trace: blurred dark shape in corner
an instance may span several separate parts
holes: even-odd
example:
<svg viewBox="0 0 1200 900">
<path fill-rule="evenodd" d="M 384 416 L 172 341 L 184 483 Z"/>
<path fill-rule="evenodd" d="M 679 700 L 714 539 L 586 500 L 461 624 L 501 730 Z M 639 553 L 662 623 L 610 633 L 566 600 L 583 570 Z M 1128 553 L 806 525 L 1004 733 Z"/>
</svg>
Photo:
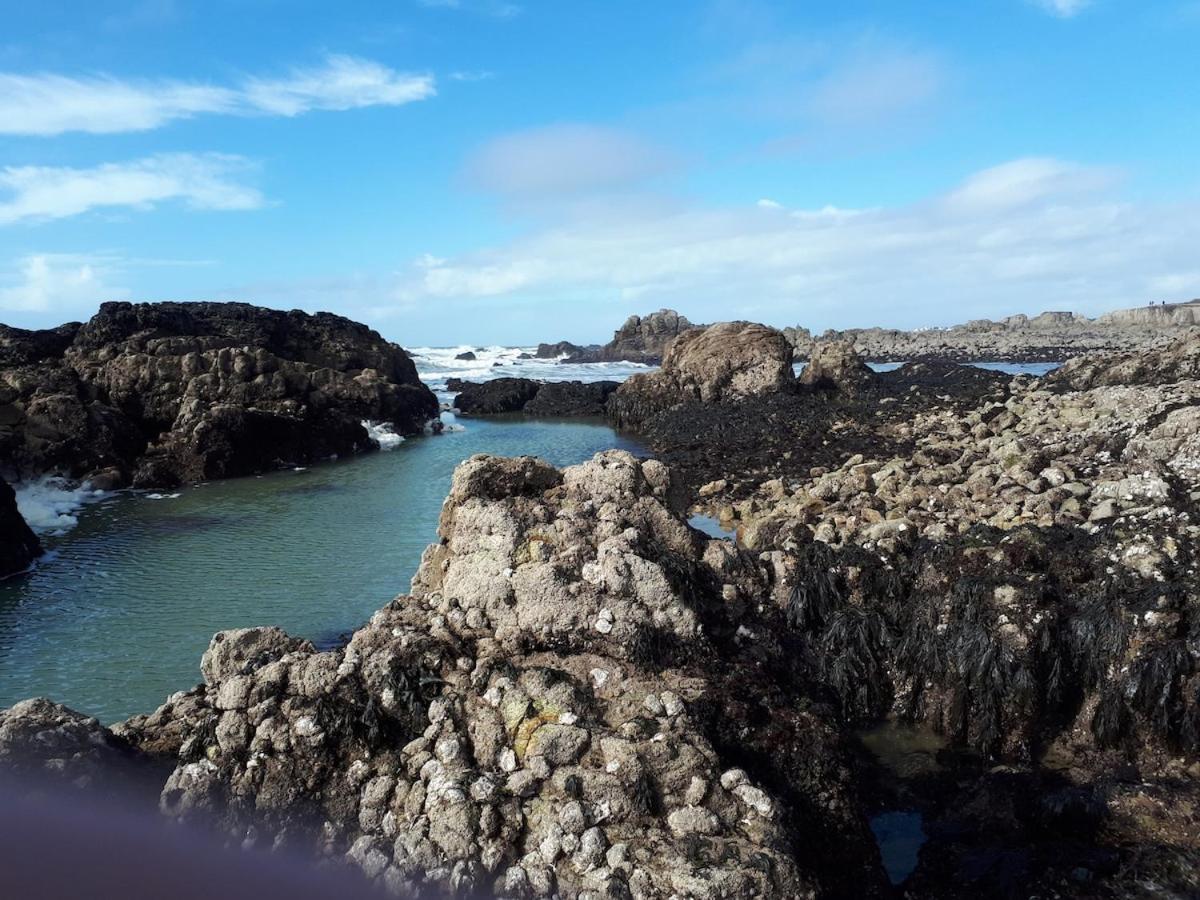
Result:
<svg viewBox="0 0 1200 900">
<path fill-rule="evenodd" d="M 0 896 L 25 900 L 75 900 L 80 897 L 169 900 L 213 900 L 262 900 L 279 896 L 295 900 L 381 898 L 385 893 L 367 883 L 358 871 L 347 866 L 320 867 L 312 861 L 285 854 L 250 851 L 223 845 L 212 834 L 171 823 L 143 803 L 127 803 L 49 784 L 36 786 L 25 780 L 0 782 Z"/>
</svg>

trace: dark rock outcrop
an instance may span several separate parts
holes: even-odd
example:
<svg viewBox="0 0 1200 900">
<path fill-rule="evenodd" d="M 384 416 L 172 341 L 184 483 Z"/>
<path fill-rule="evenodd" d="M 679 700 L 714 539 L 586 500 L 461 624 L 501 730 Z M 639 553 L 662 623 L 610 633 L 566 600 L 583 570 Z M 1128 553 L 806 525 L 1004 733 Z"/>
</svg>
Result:
<svg viewBox="0 0 1200 900">
<path fill-rule="evenodd" d="M 459 391 L 453 405 L 461 412 L 474 415 L 521 412 L 531 416 L 562 417 L 603 416 L 607 399 L 618 387 L 617 382 L 540 382 L 523 378 L 502 378 L 486 382 L 475 383 L 452 379 L 447 389 Z"/>
<path fill-rule="evenodd" d="M 540 385 L 531 379 L 505 377 L 477 383 L 463 382 L 459 384 L 460 390 L 454 401 L 454 407 L 464 414 L 479 415 L 519 412 L 537 395 Z"/>
<path fill-rule="evenodd" d="M 4 578 L 16 573 L 25 571 L 42 552 L 40 543 L 25 521 L 18 509 L 13 489 L 0 477 L 0 578 Z"/>
<path fill-rule="evenodd" d="M 565 356 L 575 356 L 599 349 L 599 345 L 593 345 L 585 347 L 566 341 L 560 341 L 556 343 L 539 343 L 534 355 L 540 359 L 554 359 Z"/>
<path fill-rule="evenodd" d="M 476 354 L 472 351 L 467 351 L 454 356 L 455 360 L 466 361 L 473 361 L 477 359 Z"/>
<path fill-rule="evenodd" d="M 670 344 L 660 371 L 632 376 L 618 389 L 609 402 L 609 414 L 618 427 L 635 428 L 657 413 L 688 402 L 712 404 L 775 393 L 788 389 L 794 382 L 790 347 L 781 333 L 766 326 L 743 322 L 731 322 L 686 331 Z"/>
<path fill-rule="evenodd" d="M 547 382 L 542 384 L 536 396 L 525 406 L 524 411 L 528 415 L 545 417 L 604 416 L 607 399 L 618 389 L 619 383 L 610 381 L 588 382 Z"/>
<path fill-rule="evenodd" d="M 403 350 L 362 325 L 328 313 L 283 312 L 234 303 L 106 303 L 88 323 L 48 332 L 5 333 L 5 365 L 0 370 L 0 468 L 24 474 L 57 472 L 75 477 L 100 476 L 108 486 L 159 486 L 241 475 L 369 449 L 374 445 L 362 423 L 366 419 L 391 426 L 399 434 L 415 434 L 437 415 L 436 397 L 418 379 L 414 365 Z"/>
<path fill-rule="evenodd" d="M 613 339 L 609 343 L 599 347 L 577 348 L 563 362 L 574 363 L 624 361 L 655 365 L 660 363 L 670 343 L 679 335 L 689 330 L 704 327 L 694 325 L 673 310 L 664 309 L 644 316 L 630 316 L 622 326 L 615 331 Z M 565 347 L 565 343 L 553 346 Z"/>
</svg>

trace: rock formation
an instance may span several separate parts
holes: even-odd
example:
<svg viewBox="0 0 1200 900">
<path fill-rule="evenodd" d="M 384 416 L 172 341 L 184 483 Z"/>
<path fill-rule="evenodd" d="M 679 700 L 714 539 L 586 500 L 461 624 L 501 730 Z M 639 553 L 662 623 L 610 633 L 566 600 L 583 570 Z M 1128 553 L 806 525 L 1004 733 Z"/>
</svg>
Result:
<svg viewBox="0 0 1200 900">
<path fill-rule="evenodd" d="M 784 391 L 794 382 L 790 348 L 781 332 L 765 326 L 742 322 L 731 322 L 683 332 L 668 348 L 659 372 L 633 375 L 620 387 L 609 402 L 610 414 L 619 427 L 634 427 L 656 413 L 687 402 L 714 404 Z"/>
<path fill-rule="evenodd" d="M 609 381 L 591 382 L 541 382 L 524 378 L 500 378 L 478 383 L 454 380 L 446 386 L 458 392 L 453 405 L 462 413 L 476 415 L 516 412 L 523 412 L 531 416 L 554 417 L 603 416 L 607 399 L 617 388 L 619 383 Z"/>
<path fill-rule="evenodd" d="M 0 336 L 0 470 L 22 475 L 57 472 L 74 477 L 91 477 L 104 486 L 161 486 L 246 474 L 368 449 L 373 445 L 362 421 L 385 423 L 400 434 L 417 433 L 438 414 L 435 396 L 419 382 L 414 365 L 403 351 L 364 326 L 327 313 L 282 312 L 233 303 L 106 303 L 88 323 L 41 333 L 6 329 Z"/>
<path fill-rule="evenodd" d="M 624 361 L 656 365 L 660 363 L 669 345 L 678 335 L 697 327 L 673 310 L 663 309 L 645 316 L 632 315 L 615 331 L 613 339 L 607 344 L 597 347 L 576 347 L 564 341 L 554 345 L 539 345 L 538 352 L 539 357 L 553 357 L 565 352 L 569 354 L 563 362 L 578 363 Z"/>
<path fill-rule="evenodd" d="M 26 523 L 17 507 L 16 499 L 12 488 L 0 477 L 0 579 L 26 570 L 41 553 L 41 547 L 37 538 Z"/>
</svg>

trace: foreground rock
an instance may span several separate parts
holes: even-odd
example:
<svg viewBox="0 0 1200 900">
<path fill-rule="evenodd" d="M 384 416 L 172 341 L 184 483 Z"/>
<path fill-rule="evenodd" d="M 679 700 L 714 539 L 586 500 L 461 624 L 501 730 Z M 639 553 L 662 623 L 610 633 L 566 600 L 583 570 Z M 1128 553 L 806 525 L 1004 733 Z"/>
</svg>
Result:
<svg viewBox="0 0 1200 900">
<path fill-rule="evenodd" d="M 788 389 L 794 382 L 790 348 L 781 332 L 761 325 L 734 321 L 685 332 L 669 346 L 660 371 L 631 376 L 617 391 L 609 403 L 609 414 L 618 427 L 635 428 L 659 412 L 687 403 L 714 404 L 776 393 Z"/>
<path fill-rule="evenodd" d="M 233 303 L 106 303 L 88 323 L 41 333 L 4 329 L 0 341 L 0 468 L 12 475 L 55 473 L 95 479 L 102 486 L 161 486 L 241 475 L 373 448 L 364 420 L 382 424 L 401 434 L 415 434 L 438 415 L 435 397 L 418 379 L 414 365 L 403 350 L 362 325 L 327 313 L 282 312 Z"/>
<path fill-rule="evenodd" d="M 617 382 L 541 382 L 524 378 L 500 378 L 480 383 L 457 381 L 448 387 L 459 391 L 454 401 L 455 408 L 464 413 L 474 415 L 522 412 L 532 416 L 551 417 L 603 416 L 607 399 L 618 387 Z"/>
<path fill-rule="evenodd" d="M 781 613 L 759 601 L 774 590 L 772 568 L 687 527 L 682 492 L 663 465 L 614 451 L 562 472 L 537 459 L 474 457 L 459 467 L 439 525 L 440 542 L 427 550 L 409 596 L 381 610 L 340 649 L 322 653 L 274 628 L 246 629 L 216 635 L 201 664 L 205 683 L 110 731 L 89 726 L 77 745 L 118 745 L 149 758 L 175 759 L 159 800 L 167 817 L 214 826 L 245 846 L 287 847 L 351 863 L 397 894 L 425 885 L 456 894 L 493 891 L 500 897 L 780 897 L 880 895 L 886 891 L 878 856 L 857 803 L 846 748 L 826 710 L 810 696 L 798 655 L 788 651 Z M 2 721 L 23 722 L 29 716 L 17 706 Z"/>
<path fill-rule="evenodd" d="M 12 488 L 0 477 L 0 579 L 26 570 L 41 553 L 40 543 L 25 521 L 17 507 L 16 499 Z"/>
</svg>

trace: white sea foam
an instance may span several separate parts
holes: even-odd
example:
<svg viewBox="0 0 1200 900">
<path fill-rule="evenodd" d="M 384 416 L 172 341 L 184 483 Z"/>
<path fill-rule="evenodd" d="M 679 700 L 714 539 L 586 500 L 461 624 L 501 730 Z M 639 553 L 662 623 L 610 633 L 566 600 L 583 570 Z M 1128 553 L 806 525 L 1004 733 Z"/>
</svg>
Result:
<svg viewBox="0 0 1200 900">
<path fill-rule="evenodd" d="M 628 362 L 610 362 L 571 364 L 560 362 L 564 357 L 550 359 L 520 358 L 524 355 L 532 357 L 536 347 L 478 347 L 462 345 L 455 347 L 442 348 L 422 347 L 409 349 L 422 381 L 436 393 L 441 401 L 448 402 L 455 394 L 447 389 L 447 379 L 454 378 L 478 382 L 504 377 L 521 377 L 544 381 L 623 381 L 632 374 L 648 371 L 654 367 Z M 467 352 L 475 354 L 475 360 L 459 360 L 454 357 Z"/>
<path fill-rule="evenodd" d="M 393 450 L 404 442 L 404 437 L 396 433 L 390 424 L 374 422 L 369 420 L 363 420 L 362 424 L 372 439 L 376 441 L 379 446 L 380 450 L 387 451 Z"/>
<path fill-rule="evenodd" d="M 165 494 L 156 492 L 145 495 L 146 499 L 154 500 L 178 499 L 182 494 L 177 492 L 175 493 Z"/>
<path fill-rule="evenodd" d="M 46 476 L 38 479 L 20 482 L 13 485 L 19 511 L 32 530 L 39 534 L 62 534 L 78 524 L 77 512 L 83 506 L 107 496 L 106 492 L 92 488 L 89 483 L 78 484 L 58 476 Z"/>
</svg>

